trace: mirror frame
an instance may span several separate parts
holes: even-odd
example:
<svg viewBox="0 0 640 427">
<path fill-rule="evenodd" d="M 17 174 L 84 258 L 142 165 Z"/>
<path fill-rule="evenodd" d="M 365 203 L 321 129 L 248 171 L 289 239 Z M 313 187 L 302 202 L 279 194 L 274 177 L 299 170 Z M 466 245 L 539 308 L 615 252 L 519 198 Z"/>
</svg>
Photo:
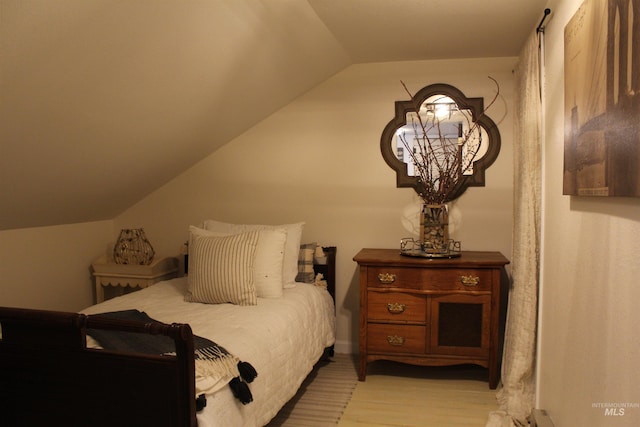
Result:
<svg viewBox="0 0 640 427">
<path fill-rule="evenodd" d="M 457 88 L 448 84 L 438 83 L 425 86 L 413 96 L 413 100 L 395 101 L 395 116 L 385 127 L 382 134 L 380 144 L 381 152 L 385 161 L 396 173 L 396 183 L 398 188 L 405 187 L 412 187 L 420 195 L 422 191 L 422 185 L 417 176 L 409 176 L 406 163 L 397 158 L 393 150 L 394 136 L 397 130 L 407 124 L 407 113 L 416 112 L 415 105 L 421 105 L 429 98 L 435 95 L 444 95 L 455 101 L 459 109 L 465 109 L 470 111 L 473 122 L 478 124 L 486 132 L 488 139 L 488 146 L 485 155 L 473 162 L 473 173 L 469 175 L 464 175 L 453 192 L 449 200 L 453 200 L 461 196 L 468 187 L 485 186 L 485 170 L 493 164 L 499 154 L 501 146 L 501 138 L 496 124 L 484 112 L 484 99 L 480 97 L 468 98 Z"/>
</svg>

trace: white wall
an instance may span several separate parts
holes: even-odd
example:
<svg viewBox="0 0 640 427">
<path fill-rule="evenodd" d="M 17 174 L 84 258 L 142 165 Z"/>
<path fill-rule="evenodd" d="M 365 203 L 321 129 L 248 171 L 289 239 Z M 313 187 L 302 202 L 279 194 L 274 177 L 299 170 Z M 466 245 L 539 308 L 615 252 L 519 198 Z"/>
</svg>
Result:
<svg viewBox="0 0 640 427">
<path fill-rule="evenodd" d="M 405 62 L 354 65 L 346 69 L 255 126 L 116 218 L 116 228 L 142 225 L 157 252 L 177 253 L 181 243 L 187 239 L 187 227 L 208 218 L 241 223 L 282 223 L 306 221 L 302 241 L 338 246 L 337 275 L 338 351 L 357 351 L 358 282 L 357 267 L 352 258 L 363 247 L 399 248 L 399 238 L 410 236 L 417 225 L 418 199 L 412 189 L 396 189 L 394 173 L 381 158 L 379 143 L 383 127 L 394 117 L 394 101 L 408 99 L 400 83 L 401 78 L 413 92 L 431 83 L 449 83 L 459 88 L 469 97 L 484 97 L 487 103 L 493 97 L 494 85 L 486 76 L 491 76 L 499 80 L 502 97 L 487 114 L 499 125 L 502 138 L 502 150 L 496 162 L 486 173 L 487 188 L 471 188 L 455 204 L 452 210 L 453 237 L 462 241 L 463 250 L 499 250 L 509 257 L 511 249 L 512 207 L 512 127 L 513 85 L 511 72 L 515 58 Z M 260 108 L 260 99 L 248 104 L 250 108 Z"/>
<path fill-rule="evenodd" d="M 90 268 L 91 261 L 107 252 L 107 245 L 113 234 L 113 221 L 101 221 L 88 223 L 0 231 L 0 306 L 6 306 L 68 311 L 77 311 L 94 303 L 94 288 Z"/>
<path fill-rule="evenodd" d="M 623 416 L 604 416 L 604 409 L 592 407 L 600 403 L 633 403 L 640 406 L 640 337 L 639 333 L 640 315 L 637 305 L 640 300 L 640 287 L 637 282 L 640 274 L 640 198 L 624 198 L 571 197 L 562 195 L 564 108 L 564 42 L 563 29 L 581 4 L 583 0 L 559 0 L 550 5 L 554 13 L 546 28 L 546 97 L 544 230 L 543 263 L 539 353 L 539 369 L 538 406 L 547 410 L 557 426 L 640 426 L 640 407 L 628 408 Z"/>
</svg>

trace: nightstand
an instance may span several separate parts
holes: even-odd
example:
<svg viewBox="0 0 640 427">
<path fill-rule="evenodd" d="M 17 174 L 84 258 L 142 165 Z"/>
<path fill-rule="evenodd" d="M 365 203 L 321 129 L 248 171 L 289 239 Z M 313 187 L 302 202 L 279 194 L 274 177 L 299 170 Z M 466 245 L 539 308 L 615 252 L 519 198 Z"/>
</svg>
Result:
<svg viewBox="0 0 640 427">
<path fill-rule="evenodd" d="M 105 256 L 92 263 L 93 275 L 95 277 L 96 297 L 97 303 L 101 302 L 105 300 L 105 286 L 110 286 L 116 288 L 116 292 L 120 295 L 126 292 L 127 288 L 134 290 L 145 288 L 159 281 L 173 278 L 178 276 L 178 259 L 174 257 L 167 257 L 156 259 L 149 265 L 137 265 L 117 264 L 113 262 L 109 262 Z"/>
<path fill-rule="evenodd" d="M 438 366 L 464 364 L 475 364 L 488 368 L 489 388 L 496 389 L 499 379 L 508 286 L 504 266 L 510 262 L 500 252 L 462 252 L 461 257 L 449 259 L 431 259 L 403 256 L 398 249 L 362 249 L 354 258 L 360 269 L 360 286 L 359 381 L 365 381 L 367 364 L 376 360 L 389 360 L 411 364 Z"/>
</svg>

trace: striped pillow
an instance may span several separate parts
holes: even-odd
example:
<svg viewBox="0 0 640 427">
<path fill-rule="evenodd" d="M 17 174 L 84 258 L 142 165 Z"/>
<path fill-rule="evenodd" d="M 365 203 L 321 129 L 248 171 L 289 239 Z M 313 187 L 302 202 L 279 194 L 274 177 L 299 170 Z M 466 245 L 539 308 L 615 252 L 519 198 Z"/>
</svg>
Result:
<svg viewBox="0 0 640 427">
<path fill-rule="evenodd" d="M 213 303 L 230 303 L 240 305 L 257 305 L 257 298 L 253 278 L 253 264 L 256 247 L 259 237 L 259 231 L 255 231 L 246 233 L 221 237 L 205 236 L 192 233 L 190 237 L 189 254 L 189 266 L 188 291 L 185 299 L 190 302 Z"/>
<path fill-rule="evenodd" d="M 256 291 L 257 297 L 270 298 L 278 298 L 283 296 L 283 270 L 284 248 L 287 236 L 287 231 L 284 227 L 279 229 L 260 229 L 258 242 L 256 246 L 255 257 L 253 267 L 253 278 Z M 195 234 L 209 236 L 222 237 L 240 233 L 229 233 L 210 231 L 194 226 L 190 226 L 189 229 L 191 237 Z"/>
<path fill-rule="evenodd" d="M 205 220 L 202 226 L 205 230 L 233 234 L 264 229 L 286 228 L 287 232 L 287 236 L 285 244 L 283 267 L 283 274 L 284 288 L 294 287 L 296 276 L 298 272 L 298 261 L 299 249 L 304 222 L 279 225 L 243 224 L 237 224 L 227 223 L 215 220 Z"/>
</svg>

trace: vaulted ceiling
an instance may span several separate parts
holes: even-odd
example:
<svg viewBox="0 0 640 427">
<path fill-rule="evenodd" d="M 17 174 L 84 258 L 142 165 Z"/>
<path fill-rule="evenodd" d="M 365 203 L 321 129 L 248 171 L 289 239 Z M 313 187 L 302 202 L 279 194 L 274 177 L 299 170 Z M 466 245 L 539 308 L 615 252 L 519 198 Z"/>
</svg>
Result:
<svg viewBox="0 0 640 427">
<path fill-rule="evenodd" d="M 1 0 L 0 5 L 0 230 L 110 219 L 272 113 L 352 63 L 452 58 L 515 56 L 540 19 L 547 0 L 190 0 L 131 0 L 116 2 L 109 0 Z"/>
</svg>

